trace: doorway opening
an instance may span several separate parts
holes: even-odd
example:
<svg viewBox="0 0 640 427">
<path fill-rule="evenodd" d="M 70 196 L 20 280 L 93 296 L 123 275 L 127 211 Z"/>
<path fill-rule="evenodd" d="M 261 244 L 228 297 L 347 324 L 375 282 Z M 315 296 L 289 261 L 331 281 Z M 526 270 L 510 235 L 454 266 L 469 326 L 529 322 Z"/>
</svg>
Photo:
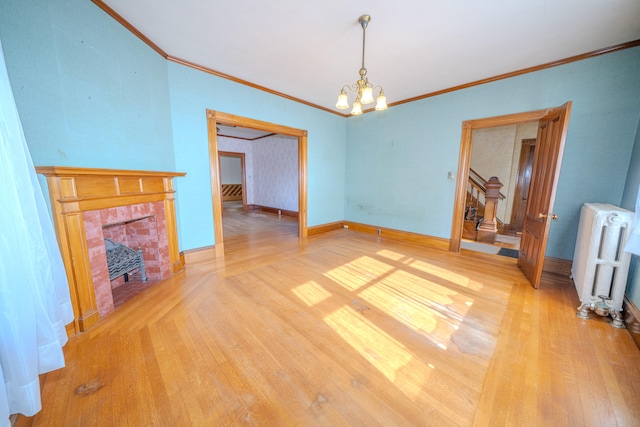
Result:
<svg viewBox="0 0 640 427">
<path fill-rule="evenodd" d="M 221 191 L 223 206 L 230 205 L 239 205 L 243 210 L 247 210 L 247 193 L 245 152 L 218 151 L 219 160 Z"/>
<path fill-rule="evenodd" d="M 207 109 L 208 134 L 212 196 L 216 256 L 224 256 L 223 212 L 222 179 L 220 167 L 220 157 L 217 130 L 220 125 L 234 127 L 251 129 L 277 135 L 283 135 L 287 137 L 293 137 L 297 143 L 297 206 L 298 228 L 297 233 L 299 238 L 307 237 L 307 131 L 303 130 L 214 111 Z M 248 208 L 245 195 L 243 206 Z"/>
<path fill-rule="evenodd" d="M 472 134 L 472 148 L 461 247 L 465 249 L 517 258 L 526 204 L 527 193 L 538 126 L 538 120 L 524 123 L 511 124 L 474 130 Z M 494 225 L 491 229 L 484 221 L 492 220 Z M 492 189 L 497 185 L 499 189 L 491 196 Z"/>
<path fill-rule="evenodd" d="M 463 127 L 456 193 L 449 251 L 460 252 L 471 155 L 472 137 L 474 130 L 509 124 L 524 123 L 530 121 L 538 121 L 537 141 L 532 160 L 531 174 L 522 229 L 522 236 L 517 257 L 517 265 L 534 287 L 539 288 L 545 257 L 546 247 L 550 229 L 550 220 L 557 220 L 558 216 L 552 213 L 572 104 L 570 100 L 561 106 L 550 109 L 464 122 Z M 496 193 L 494 184 L 491 208 L 495 208 Z M 491 218 L 495 220 L 495 209 L 493 209 Z M 483 232 L 491 231 L 495 233 L 495 229 L 488 230 L 483 227 Z M 495 221 L 490 221 L 491 226 L 495 226 Z"/>
<path fill-rule="evenodd" d="M 238 251 L 248 242 L 270 238 L 274 239 L 297 236 L 298 216 L 298 139 L 294 137 L 246 128 L 218 125 L 217 131 L 221 178 L 221 189 L 223 204 L 222 218 L 226 255 Z"/>
<path fill-rule="evenodd" d="M 477 169 L 486 174 L 490 171 L 503 170 L 501 180 L 508 183 L 508 188 L 501 189 L 501 193 L 504 197 L 498 204 L 502 203 L 502 215 L 503 221 L 509 220 L 508 229 L 502 229 L 499 235 L 504 237 L 497 238 L 497 245 L 491 243 L 484 251 L 482 246 L 474 244 L 464 244 L 469 248 L 497 254 L 501 246 L 513 250 L 515 245 L 519 245 L 519 231 L 512 231 L 512 222 L 515 196 L 522 198 L 522 188 L 519 182 L 518 174 L 521 150 L 514 150 L 513 144 L 509 153 L 501 152 L 509 160 L 497 159 L 497 165 L 486 161 L 486 157 L 495 155 L 497 149 L 496 145 L 487 147 L 484 153 L 477 149 L 487 138 L 493 138 L 492 131 L 498 134 L 506 130 L 515 133 L 514 142 L 520 144 L 522 139 L 531 139 L 531 132 L 534 138 L 537 131 L 537 123 L 549 110 L 538 110 L 534 111 L 467 121 L 463 122 L 459 163 L 450 243 L 449 250 L 458 253 L 463 246 L 463 237 L 466 218 L 470 216 L 466 212 L 470 171 Z M 535 126 L 535 131 L 530 130 L 528 126 Z M 520 193 L 516 194 L 517 187 L 520 186 Z M 476 152 L 472 157 L 472 146 Z M 513 224 L 516 230 L 518 224 Z M 518 157 L 514 160 L 516 153 Z"/>
</svg>

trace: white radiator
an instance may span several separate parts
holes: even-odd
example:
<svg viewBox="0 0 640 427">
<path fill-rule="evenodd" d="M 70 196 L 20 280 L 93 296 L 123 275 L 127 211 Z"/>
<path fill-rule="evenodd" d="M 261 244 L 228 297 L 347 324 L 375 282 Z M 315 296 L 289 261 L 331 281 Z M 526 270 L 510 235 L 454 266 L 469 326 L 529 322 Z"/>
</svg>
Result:
<svg viewBox="0 0 640 427">
<path fill-rule="evenodd" d="M 623 250 L 624 245 L 632 230 L 634 213 L 609 204 L 586 203 L 582 206 L 575 250 L 572 267 L 572 274 L 578 295 L 582 305 L 578 309 L 581 317 L 587 317 L 587 309 L 595 310 L 597 314 L 604 315 L 611 314 L 614 320 L 614 326 L 622 326 L 619 313 L 622 307 L 631 255 Z M 616 319 L 621 324 L 615 324 Z"/>
</svg>

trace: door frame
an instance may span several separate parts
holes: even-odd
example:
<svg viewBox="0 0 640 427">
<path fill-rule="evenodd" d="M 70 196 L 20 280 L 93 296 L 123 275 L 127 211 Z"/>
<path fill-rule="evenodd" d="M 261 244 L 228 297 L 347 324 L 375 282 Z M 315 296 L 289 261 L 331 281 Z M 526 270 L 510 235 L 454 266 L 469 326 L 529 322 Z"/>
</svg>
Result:
<svg viewBox="0 0 640 427">
<path fill-rule="evenodd" d="M 307 131 L 303 130 L 244 117 L 212 110 L 206 110 L 207 118 L 210 172 L 215 240 L 215 257 L 224 256 L 224 242 L 222 218 L 222 202 L 217 135 L 216 128 L 218 124 L 242 127 L 295 137 L 298 142 L 298 238 L 304 238 L 308 237 L 307 220 L 307 181 L 308 177 L 307 160 Z"/>
<path fill-rule="evenodd" d="M 449 251 L 454 252 L 460 252 L 463 226 L 464 222 L 464 213 L 471 156 L 473 134 L 473 130 L 487 128 L 524 123 L 539 120 L 545 116 L 551 109 L 543 109 L 533 111 L 465 121 L 462 124 L 462 131 L 458 169 L 452 221 L 451 237 L 449 243 Z"/>
</svg>

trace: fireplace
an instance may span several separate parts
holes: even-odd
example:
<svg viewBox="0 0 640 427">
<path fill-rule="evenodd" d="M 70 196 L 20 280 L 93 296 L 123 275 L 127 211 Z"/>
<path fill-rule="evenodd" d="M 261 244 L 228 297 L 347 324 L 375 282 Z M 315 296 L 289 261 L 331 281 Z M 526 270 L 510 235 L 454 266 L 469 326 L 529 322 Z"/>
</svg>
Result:
<svg viewBox="0 0 640 427">
<path fill-rule="evenodd" d="M 178 249 L 173 179 L 185 173 L 54 167 L 36 167 L 37 172 L 47 177 L 56 232 L 69 282 L 75 320 L 66 328 L 69 335 L 84 331 L 98 322 L 99 318 L 113 310 L 112 288 L 121 285 L 122 279 L 109 280 L 104 239 L 108 238 L 130 247 L 142 249 L 147 276 L 153 280 L 161 280 L 182 269 L 184 264 Z"/>
<path fill-rule="evenodd" d="M 133 249 L 141 249 L 143 255 L 145 275 L 148 280 L 155 281 L 163 280 L 171 275 L 166 226 L 163 201 L 143 203 L 83 212 L 83 218 L 90 266 L 99 316 L 103 317 L 114 309 L 114 301 L 112 290 L 125 285 L 123 276 L 110 280 L 108 269 L 105 242 L 105 238 Z"/>
</svg>

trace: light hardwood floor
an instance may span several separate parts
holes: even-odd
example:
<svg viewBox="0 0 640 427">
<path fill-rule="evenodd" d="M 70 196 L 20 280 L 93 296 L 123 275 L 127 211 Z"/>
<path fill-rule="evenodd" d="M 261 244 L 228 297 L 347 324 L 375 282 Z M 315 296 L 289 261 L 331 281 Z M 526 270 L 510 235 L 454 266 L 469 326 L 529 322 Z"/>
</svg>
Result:
<svg viewBox="0 0 640 427">
<path fill-rule="evenodd" d="M 65 348 L 67 367 L 47 375 L 43 389 L 43 410 L 31 419 L 19 418 L 19 426 L 215 426 L 219 425 L 302 426 L 436 426 L 632 426 L 640 424 L 640 352 L 626 330 L 615 329 L 601 319 L 584 320 L 574 315 L 578 302 L 572 283 L 567 278 L 545 275 L 540 290 L 533 290 L 516 266 L 514 259 L 465 251 L 459 254 L 382 239 L 344 229 L 298 241 L 296 221 L 259 212 L 246 214 L 237 208 L 225 211 L 225 258 L 194 264 L 121 306 L 87 333 L 72 338 Z"/>
</svg>

